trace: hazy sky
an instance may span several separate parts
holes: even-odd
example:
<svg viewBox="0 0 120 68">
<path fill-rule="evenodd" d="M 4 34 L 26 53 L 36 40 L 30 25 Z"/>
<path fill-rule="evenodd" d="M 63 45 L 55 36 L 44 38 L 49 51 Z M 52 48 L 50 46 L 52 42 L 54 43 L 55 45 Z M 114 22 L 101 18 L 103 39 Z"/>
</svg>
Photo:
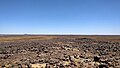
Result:
<svg viewBox="0 0 120 68">
<path fill-rule="evenodd" d="M 119 34 L 120 36 L 120 0 L 0 0 L 0 34 L 15 33 L 21 33 L 23 34 L 28 33 L 47 34 Z"/>
</svg>

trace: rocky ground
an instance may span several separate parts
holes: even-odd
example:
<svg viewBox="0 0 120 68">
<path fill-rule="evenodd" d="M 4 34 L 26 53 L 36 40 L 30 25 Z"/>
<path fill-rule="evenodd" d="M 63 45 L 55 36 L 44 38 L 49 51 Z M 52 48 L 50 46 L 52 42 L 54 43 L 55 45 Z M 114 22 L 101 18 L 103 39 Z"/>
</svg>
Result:
<svg viewBox="0 0 120 68">
<path fill-rule="evenodd" d="M 55 38 L 46 40 L 24 40 L 18 41 L 4 42 L 0 42 L 0 68 L 120 68 L 120 42 L 106 41 L 99 40 L 88 38 L 71 38 L 73 39 L 60 37 L 59 38 Z"/>
</svg>

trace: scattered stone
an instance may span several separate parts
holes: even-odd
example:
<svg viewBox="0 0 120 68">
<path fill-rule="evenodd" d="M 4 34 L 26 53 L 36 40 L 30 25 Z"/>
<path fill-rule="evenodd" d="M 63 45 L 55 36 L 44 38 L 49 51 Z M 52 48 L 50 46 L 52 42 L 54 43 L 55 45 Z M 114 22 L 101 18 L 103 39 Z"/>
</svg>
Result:
<svg viewBox="0 0 120 68">
<path fill-rule="evenodd" d="M 120 68 L 120 43 L 118 42 L 106 41 L 102 41 L 89 38 L 77 38 L 73 36 L 73 38 L 68 38 L 60 37 L 51 39 L 43 40 L 27 40 L 8 42 L 0 42 L 0 68 L 39 68 L 43 67 L 44 68 Z"/>
<path fill-rule="evenodd" d="M 99 68 L 108 68 L 108 66 L 103 64 L 99 65 Z"/>
<path fill-rule="evenodd" d="M 100 61 L 100 57 L 98 56 L 94 56 L 94 60 L 95 62 L 99 62 Z"/>
</svg>

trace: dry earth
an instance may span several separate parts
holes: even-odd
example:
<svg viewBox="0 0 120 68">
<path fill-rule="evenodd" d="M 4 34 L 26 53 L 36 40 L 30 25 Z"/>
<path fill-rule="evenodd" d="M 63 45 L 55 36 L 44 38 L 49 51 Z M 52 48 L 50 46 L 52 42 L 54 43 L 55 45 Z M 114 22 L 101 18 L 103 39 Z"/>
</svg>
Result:
<svg viewBox="0 0 120 68">
<path fill-rule="evenodd" d="M 66 36 L 54 36 L 50 35 L 52 36 L 0 36 L 0 68 L 120 68 L 120 36 L 81 36 Z"/>
</svg>

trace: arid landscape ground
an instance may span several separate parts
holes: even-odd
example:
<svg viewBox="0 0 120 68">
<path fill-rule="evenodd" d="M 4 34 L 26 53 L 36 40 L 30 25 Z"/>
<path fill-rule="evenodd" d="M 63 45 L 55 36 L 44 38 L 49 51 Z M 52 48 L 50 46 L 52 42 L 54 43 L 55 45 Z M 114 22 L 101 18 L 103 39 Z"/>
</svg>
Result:
<svg viewBox="0 0 120 68">
<path fill-rule="evenodd" d="M 118 35 L 78 35 L 40 35 L 33 36 L 35 35 L 19 35 L 21 36 L 13 35 L 8 35 L 2 36 L 1 34 L 0 39 L 0 68 L 120 68 L 120 36 Z"/>
</svg>

